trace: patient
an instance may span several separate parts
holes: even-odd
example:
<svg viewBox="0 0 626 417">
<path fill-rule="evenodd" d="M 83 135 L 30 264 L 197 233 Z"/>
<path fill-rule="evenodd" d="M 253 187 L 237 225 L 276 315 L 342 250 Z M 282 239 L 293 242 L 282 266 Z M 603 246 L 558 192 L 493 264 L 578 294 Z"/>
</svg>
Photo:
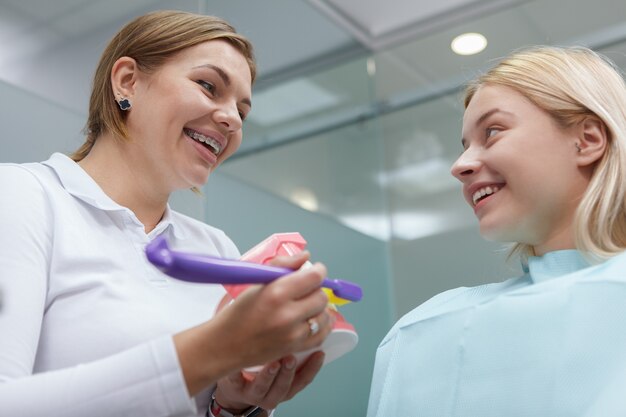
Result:
<svg viewBox="0 0 626 417">
<path fill-rule="evenodd" d="M 378 347 L 367 417 L 414 416 L 607 416 L 626 415 L 626 402 L 622 400 L 626 377 L 626 334 L 623 323 L 626 316 L 626 174 L 626 89 L 623 78 L 605 58 L 585 48 L 536 47 L 512 54 L 466 87 L 461 153 L 451 172 L 463 185 L 463 195 L 474 212 L 482 235 L 489 240 L 513 243 L 512 256 L 520 257 L 524 270 L 523 276 L 488 285 L 450 290 L 434 297 L 399 320 Z"/>
</svg>

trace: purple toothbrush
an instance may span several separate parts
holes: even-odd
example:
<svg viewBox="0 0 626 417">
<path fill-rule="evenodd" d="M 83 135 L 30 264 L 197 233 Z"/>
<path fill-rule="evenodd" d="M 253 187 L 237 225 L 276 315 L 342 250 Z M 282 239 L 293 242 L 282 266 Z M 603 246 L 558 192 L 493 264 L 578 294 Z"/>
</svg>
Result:
<svg viewBox="0 0 626 417">
<path fill-rule="evenodd" d="M 199 254 L 179 252 L 170 249 L 165 236 L 159 236 L 147 245 L 145 250 L 148 260 L 164 273 L 172 277 L 185 281 L 200 283 L 235 284 L 265 284 L 294 271 L 290 269 L 259 264 L 250 262 L 231 260 Z M 351 301 L 359 301 L 362 297 L 362 290 L 360 286 L 354 283 L 342 280 L 325 278 L 322 286 L 331 289 L 336 296 Z"/>
</svg>

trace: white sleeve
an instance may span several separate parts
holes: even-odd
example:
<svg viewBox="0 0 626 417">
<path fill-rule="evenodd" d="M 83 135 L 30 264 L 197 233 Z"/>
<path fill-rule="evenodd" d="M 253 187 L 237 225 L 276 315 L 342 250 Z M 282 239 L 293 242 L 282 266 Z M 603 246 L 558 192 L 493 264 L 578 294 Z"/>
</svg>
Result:
<svg viewBox="0 0 626 417">
<path fill-rule="evenodd" d="M 52 216 L 46 196 L 40 183 L 33 175 L 24 169 L 16 166 L 0 166 L 0 287 L 3 293 L 3 308 L 0 312 L 0 376 L 0 383 L 32 373 L 44 311 L 47 287 L 49 261 L 51 248 Z"/>
<path fill-rule="evenodd" d="M 67 417 L 98 417 L 123 416 L 144 417 L 169 416 L 197 413 L 195 405 L 187 394 L 171 337 L 167 336 L 94 362 L 60 370 L 27 376 L 0 384 L 0 408 L 2 415 L 28 417 L 52 416 Z"/>
<path fill-rule="evenodd" d="M 3 308 L 0 312 L 0 414 L 4 416 L 40 417 L 45 416 L 81 417 L 86 416 L 166 416 L 196 413 L 195 405 L 187 392 L 171 335 L 163 337 L 97 361 L 51 372 L 32 374 L 45 307 L 48 284 L 48 271 L 52 248 L 54 214 L 41 183 L 34 175 L 22 167 L 2 165 L 0 169 L 0 287 L 3 293 Z"/>
</svg>

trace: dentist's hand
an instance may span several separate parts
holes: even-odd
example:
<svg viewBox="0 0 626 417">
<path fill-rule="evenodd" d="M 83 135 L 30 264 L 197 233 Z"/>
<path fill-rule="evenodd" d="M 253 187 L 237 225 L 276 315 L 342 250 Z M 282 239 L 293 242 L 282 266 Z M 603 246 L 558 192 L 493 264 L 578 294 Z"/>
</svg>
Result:
<svg viewBox="0 0 626 417">
<path fill-rule="evenodd" d="M 260 372 L 253 374 L 245 372 L 236 372 L 222 379 L 218 383 L 215 395 L 216 401 L 221 407 L 234 414 L 240 413 L 253 405 L 259 406 L 265 410 L 275 409 L 279 403 L 289 400 L 311 383 L 321 368 L 324 361 L 324 352 L 315 352 L 302 364 L 297 369 L 295 356 L 290 355 L 278 361 L 274 361 L 266 365 Z"/>
<path fill-rule="evenodd" d="M 327 269 L 321 264 L 316 264 L 309 268 L 295 271 L 266 285 L 254 285 L 247 289 L 231 304 L 218 313 L 213 319 L 201 325 L 175 335 L 174 340 L 185 379 L 189 392 L 192 396 L 220 380 L 222 386 L 224 377 L 231 376 L 231 382 L 241 385 L 241 380 L 232 381 L 233 375 L 244 368 L 261 364 L 268 364 L 263 371 L 265 375 L 258 381 L 242 387 L 247 403 L 251 390 L 262 392 L 267 386 L 266 394 L 271 396 L 263 401 L 270 404 L 294 394 L 306 386 L 319 370 L 314 356 L 297 374 L 285 365 L 289 355 L 320 346 L 332 329 L 332 319 L 326 310 L 327 296 L 320 288 Z M 309 258 L 308 251 L 289 257 L 279 257 L 272 261 L 274 265 L 294 269 L 300 268 Z M 279 370 L 268 383 L 268 374 L 280 361 Z M 230 402 L 230 394 L 223 399 Z M 272 392 L 275 383 L 280 384 Z M 253 398 L 260 398 L 258 392 Z"/>
</svg>

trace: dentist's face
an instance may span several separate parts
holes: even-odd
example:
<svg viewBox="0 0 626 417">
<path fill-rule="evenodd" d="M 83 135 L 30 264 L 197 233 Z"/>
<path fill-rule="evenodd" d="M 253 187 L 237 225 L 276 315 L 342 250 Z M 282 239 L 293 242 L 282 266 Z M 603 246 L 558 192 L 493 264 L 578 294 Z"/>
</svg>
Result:
<svg viewBox="0 0 626 417">
<path fill-rule="evenodd" d="M 159 183 L 171 190 L 203 185 L 212 171 L 235 152 L 241 144 L 243 120 L 251 108 L 251 74 L 247 61 L 239 51 L 225 41 L 215 39 L 186 49 L 172 57 L 154 73 L 141 75 L 138 79 L 131 109 L 127 119 L 130 136 L 139 147 L 147 172 L 159 179 Z"/>
</svg>

